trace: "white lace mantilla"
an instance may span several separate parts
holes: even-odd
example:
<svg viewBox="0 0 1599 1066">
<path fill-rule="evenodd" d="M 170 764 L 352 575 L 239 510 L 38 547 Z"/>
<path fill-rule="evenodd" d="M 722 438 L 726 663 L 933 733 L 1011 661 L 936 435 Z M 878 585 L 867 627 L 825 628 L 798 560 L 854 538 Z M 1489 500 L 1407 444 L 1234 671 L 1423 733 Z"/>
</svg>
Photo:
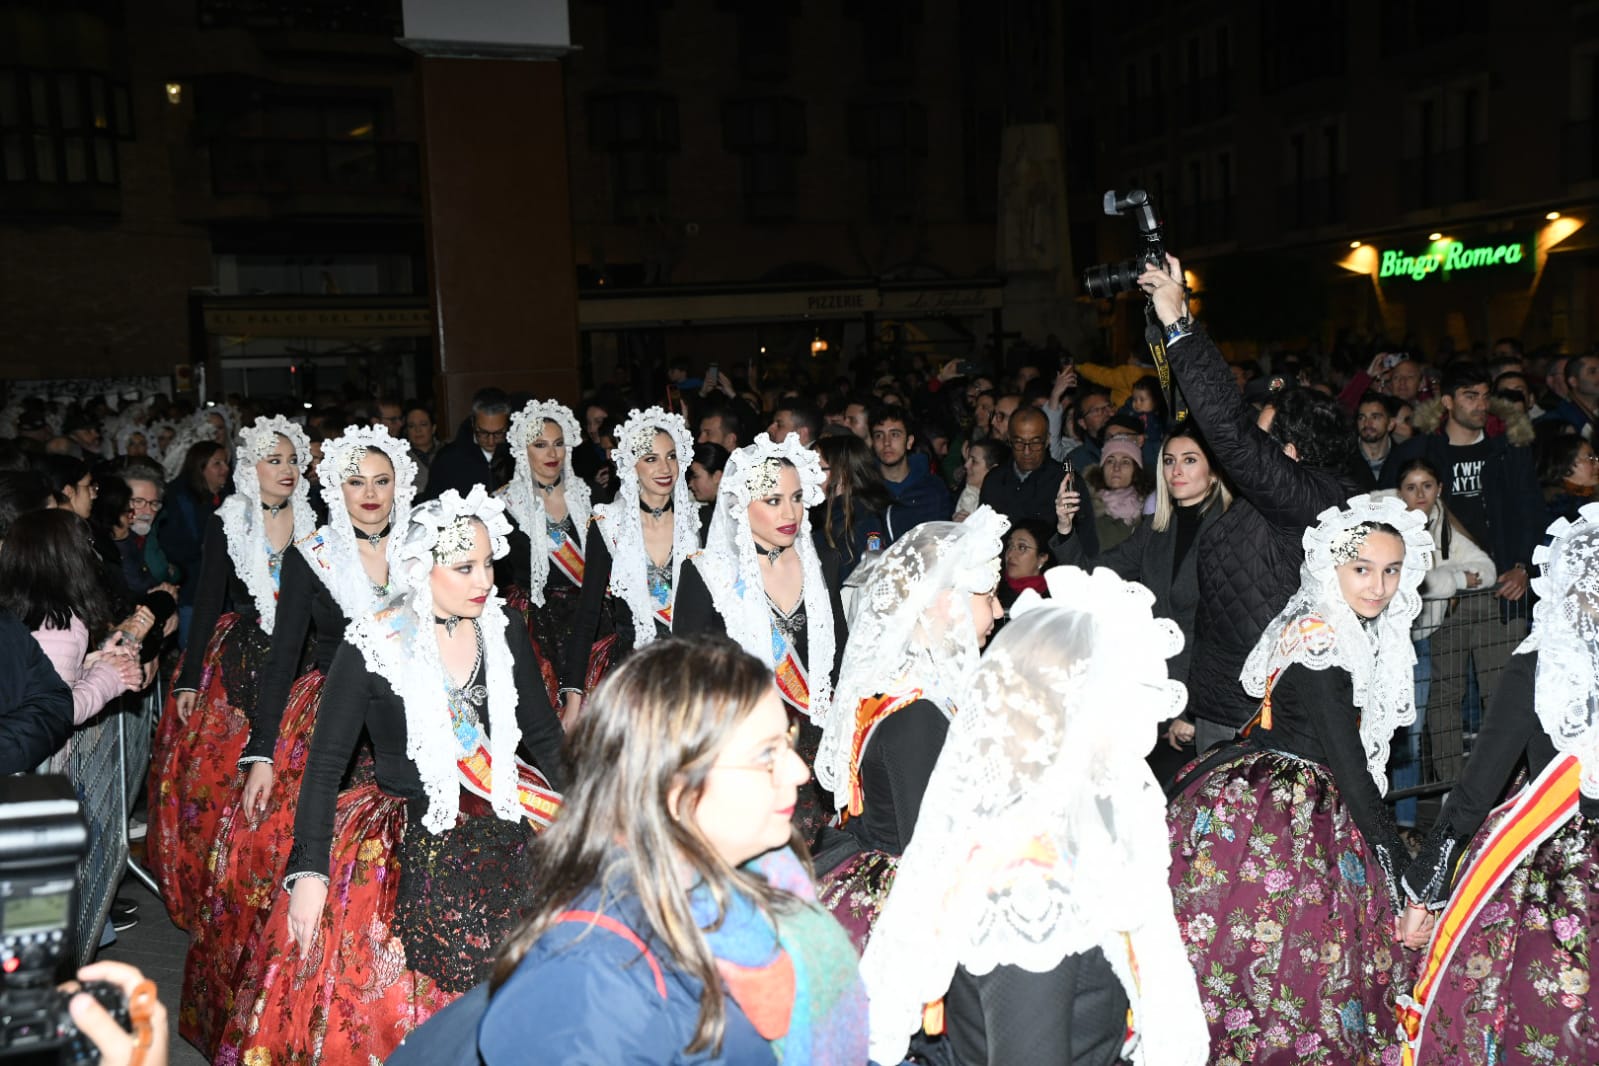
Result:
<svg viewBox="0 0 1599 1066">
<path fill-rule="evenodd" d="M 870 1002 L 871 1054 L 877 1062 L 900 1062 L 928 1004 L 945 995 L 957 965 L 979 976 L 1005 964 L 1046 973 L 1068 956 L 1100 947 L 1130 999 L 1135 1040 L 1127 1055 L 1140 1066 L 1199 1066 L 1208 1058 L 1208 1031 L 1195 976 L 1181 940 L 1168 885 L 1170 858 L 1164 797 L 1145 759 L 1158 723 L 1180 712 L 1186 701 L 1184 687 L 1166 676 L 1166 659 L 1181 649 L 1182 637 L 1173 621 L 1152 617 L 1153 594 L 1103 568 L 1090 575 L 1074 567 L 1057 567 L 1045 575 L 1052 599 L 1025 591 L 1012 608 L 1013 619 L 985 654 L 931 776 L 915 832 L 899 863 L 894 884 L 861 962 Z"/>
<path fill-rule="evenodd" d="M 830 675 L 837 645 L 831 601 L 810 530 L 809 509 L 822 501 L 825 481 L 817 455 L 803 447 L 792 433 L 779 445 L 763 432 L 749 445 L 734 451 L 725 465 L 704 551 L 694 559 L 731 639 L 764 662 L 772 660 L 772 616 L 748 516 L 750 504 L 772 489 L 762 482 L 772 473 L 768 463 L 784 459 L 795 466 L 804 496 L 801 522 L 793 546 L 801 564 L 806 621 L 809 715 L 814 724 L 823 725 L 832 702 Z"/>
<path fill-rule="evenodd" d="M 1531 586 L 1538 597 L 1531 633 L 1517 651 L 1538 653 L 1534 703 L 1540 723 L 1559 753 L 1576 756 L 1581 766 L 1580 792 L 1588 798 L 1599 798 L 1599 502 L 1582 506 L 1577 523 L 1561 517 L 1548 528 L 1550 542 L 1535 549 L 1532 561 L 1541 569 Z"/>
<path fill-rule="evenodd" d="M 818 782 L 833 792 L 839 809 L 847 807 L 856 712 L 861 701 L 880 693 L 920 688 L 927 699 L 961 706 L 980 658 L 969 597 L 994 590 L 1000 577 L 1003 538 L 1011 523 L 986 505 L 975 509 L 964 522 L 928 522 L 915 527 L 876 559 L 863 562 L 856 570 L 867 569 L 851 624 L 836 691 L 826 717 L 815 767 Z"/>
<path fill-rule="evenodd" d="M 1329 507 L 1303 535 L 1305 557 L 1301 570 L 1301 587 L 1265 630 L 1247 660 L 1239 678 L 1249 695 L 1262 699 L 1273 678 L 1291 663 L 1315 670 L 1342 668 L 1352 677 L 1354 703 L 1360 714 L 1360 735 L 1371 777 L 1382 795 L 1388 791 L 1387 767 L 1391 737 L 1398 728 L 1413 723 L 1416 716 L 1412 624 L 1422 608 L 1419 587 L 1430 569 L 1434 545 L 1423 514 L 1410 510 L 1397 498 L 1363 495 L 1351 498 L 1343 509 Z M 1376 619 L 1362 622 L 1341 593 L 1336 568 L 1370 533 L 1364 528 L 1378 522 L 1398 530 L 1406 548 L 1398 589 L 1386 609 Z"/>
<path fill-rule="evenodd" d="M 632 411 L 617 433 L 617 445 L 612 454 L 618 479 L 618 492 L 612 503 L 595 506 L 596 525 L 613 559 L 609 593 L 626 603 L 634 621 L 634 645 L 639 648 L 656 640 L 654 618 L 656 606 L 650 592 L 647 567 L 648 553 L 644 542 L 636 464 L 640 457 L 649 453 L 657 431 L 670 436 L 679 461 L 679 473 L 673 492 L 672 594 L 675 599 L 682 562 L 699 548 L 698 507 L 687 484 L 686 473 L 692 461 L 693 438 L 683 417 L 656 406 Z"/>
<path fill-rule="evenodd" d="M 342 487 L 368 450 L 379 450 L 390 459 L 394 469 L 394 493 L 389 535 L 384 543 L 390 589 L 396 590 L 398 551 L 416 492 L 417 466 L 404 442 L 396 440 L 382 427 L 363 427 L 349 430 L 335 440 L 324 445 L 323 457 L 317 469 L 329 520 L 314 536 L 297 544 L 315 575 L 325 584 L 348 620 L 376 611 L 388 598 L 375 590 L 361 560 L 357 535 L 346 505 Z"/>
<path fill-rule="evenodd" d="M 274 448 L 279 435 L 289 440 L 298 461 L 298 478 L 290 499 L 294 525 L 289 546 L 311 535 L 316 529 L 316 518 L 309 501 L 309 484 L 304 475 L 310 459 L 310 446 L 304 431 L 296 424 L 281 417 L 257 418 L 253 426 L 240 430 L 239 458 L 234 471 L 235 493 L 222 503 L 217 512 L 222 522 L 228 552 L 236 573 L 251 594 L 259 613 L 261 630 L 270 636 L 274 629 L 278 589 L 270 569 L 270 555 L 274 551 L 267 537 L 258 476 L 254 465 Z"/>
<path fill-rule="evenodd" d="M 515 461 L 515 472 L 511 481 L 502 491 L 507 509 L 531 543 L 529 588 L 525 590 L 531 602 L 543 606 L 550 563 L 550 544 L 546 531 L 544 493 L 536 488 L 528 452 L 529 443 L 538 437 L 544 423 L 551 422 L 558 426 L 566 443 L 562 480 L 562 489 L 580 549 L 584 544 L 592 506 L 589 486 L 574 474 L 572 455 L 582 439 L 576 418 L 568 408 L 554 401 L 532 401 L 511 416 L 507 443 Z"/>
</svg>

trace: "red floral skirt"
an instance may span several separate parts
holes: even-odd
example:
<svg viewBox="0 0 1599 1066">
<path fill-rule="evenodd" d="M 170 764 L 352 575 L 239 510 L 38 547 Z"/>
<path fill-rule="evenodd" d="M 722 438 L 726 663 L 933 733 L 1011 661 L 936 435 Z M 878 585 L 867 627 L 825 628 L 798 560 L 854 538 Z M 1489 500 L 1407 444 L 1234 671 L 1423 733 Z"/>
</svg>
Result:
<svg viewBox="0 0 1599 1066">
<path fill-rule="evenodd" d="M 249 736 L 243 692 L 253 687 L 254 677 L 224 678 L 229 669 L 244 673 L 239 645 L 265 643 L 260 630 L 234 613 L 223 614 L 205 650 L 195 705 L 185 721 L 175 710 L 176 693 L 168 694 L 154 742 L 149 777 L 147 861 L 173 922 L 181 928 L 191 929 L 211 878 L 207 862 L 224 812 L 237 792 L 241 780 L 237 765 Z"/>
<path fill-rule="evenodd" d="M 526 848 L 534 834 L 526 821 L 504 822 L 492 817 L 483 801 L 464 795 L 456 828 L 435 836 L 414 825 L 407 834 L 406 802 L 366 783 L 339 796 L 329 868 L 332 880 L 317 936 L 304 958 L 287 934 L 290 893 L 279 893 L 240 961 L 234 1003 L 214 1063 L 223 1066 L 383 1062 L 407 1034 L 486 976 L 497 944 L 521 915 L 529 884 Z M 402 856 L 419 868 L 402 878 Z"/>
<path fill-rule="evenodd" d="M 209 861 L 211 880 L 199 909 L 185 963 L 183 991 L 178 1020 L 180 1034 L 209 1057 L 214 1057 L 229 1013 L 233 1007 L 238 967 L 245 946 L 266 919 L 284 873 L 293 834 L 298 797 L 325 677 L 315 668 L 296 681 L 288 697 L 273 755 L 273 787 L 259 825 L 253 827 L 242 807 L 242 785 L 235 789 L 222 814 Z"/>
</svg>

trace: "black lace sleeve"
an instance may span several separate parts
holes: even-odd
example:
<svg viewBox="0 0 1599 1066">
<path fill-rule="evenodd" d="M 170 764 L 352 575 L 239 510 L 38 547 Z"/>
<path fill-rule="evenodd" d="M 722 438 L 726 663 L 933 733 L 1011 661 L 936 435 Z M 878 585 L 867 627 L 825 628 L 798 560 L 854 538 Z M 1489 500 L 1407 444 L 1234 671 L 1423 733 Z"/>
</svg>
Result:
<svg viewBox="0 0 1599 1066">
<path fill-rule="evenodd" d="M 381 688 L 387 698 L 394 698 L 384 682 L 372 676 L 358 648 L 345 642 L 336 653 L 326 680 L 301 786 L 295 822 L 294 841 L 285 870 L 290 879 L 297 874 L 328 875 L 337 797 L 340 783 L 367 721 L 367 710 L 376 688 Z"/>
<path fill-rule="evenodd" d="M 310 626 L 313 602 L 320 584 L 300 552 L 292 547 L 285 555 L 280 576 L 280 589 L 270 649 L 262 672 L 257 703 L 250 712 L 251 732 L 240 762 L 270 761 L 291 690 L 296 680 Z"/>
<path fill-rule="evenodd" d="M 586 685 L 589 656 L 594 645 L 600 639 L 604 602 L 609 586 L 612 568 L 612 559 L 597 522 L 591 522 L 585 541 L 585 561 L 584 580 L 575 614 L 571 635 L 567 642 L 565 661 L 560 668 L 560 685 L 563 691 L 570 689 L 583 692 Z"/>
<path fill-rule="evenodd" d="M 233 566 L 220 516 L 214 514 L 208 519 L 203 542 L 201 567 L 182 669 L 174 691 L 197 690 L 202 672 L 206 649 L 228 598 L 228 589 L 233 580 Z"/>
<path fill-rule="evenodd" d="M 530 760 L 544 775 L 556 791 L 565 791 L 568 778 L 563 748 L 564 730 L 548 700 L 548 694 L 523 621 L 515 611 L 507 611 L 508 624 L 505 635 L 510 647 L 518 699 L 517 714 L 522 746 Z"/>
<path fill-rule="evenodd" d="M 1293 664 L 1280 675 L 1274 691 L 1280 696 L 1292 698 L 1284 690 L 1287 685 L 1301 704 L 1342 796 L 1373 856 L 1383 871 L 1393 906 L 1397 912 L 1403 901 L 1398 884 L 1398 865 L 1407 856 L 1391 812 L 1371 776 L 1360 735 L 1350 675 L 1342 669 L 1312 670 Z"/>
<path fill-rule="evenodd" d="M 1501 796 L 1528 744 L 1541 727 L 1533 703 L 1537 655 L 1512 655 L 1504 669 L 1471 754 L 1454 789 L 1418 853 L 1405 870 L 1403 885 L 1409 897 L 1434 909 L 1447 901 L 1456 867 L 1466 845 L 1476 833 Z"/>
</svg>

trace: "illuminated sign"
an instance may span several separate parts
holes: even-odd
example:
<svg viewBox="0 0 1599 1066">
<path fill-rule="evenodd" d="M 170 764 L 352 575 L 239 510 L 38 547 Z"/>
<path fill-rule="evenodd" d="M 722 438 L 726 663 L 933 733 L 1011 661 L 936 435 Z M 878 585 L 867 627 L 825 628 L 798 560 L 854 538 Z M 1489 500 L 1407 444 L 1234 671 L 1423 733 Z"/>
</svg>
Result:
<svg viewBox="0 0 1599 1066">
<path fill-rule="evenodd" d="M 1459 241 L 1445 239 L 1434 242 L 1426 251 L 1411 255 L 1395 250 L 1386 250 L 1381 253 L 1379 279 L 1404 278 L 1420 281 L 1435 273 L 1447 276 L 1456 271 L 1532 262 L 1532 241 L 1471 246 Z"/>
</svg>

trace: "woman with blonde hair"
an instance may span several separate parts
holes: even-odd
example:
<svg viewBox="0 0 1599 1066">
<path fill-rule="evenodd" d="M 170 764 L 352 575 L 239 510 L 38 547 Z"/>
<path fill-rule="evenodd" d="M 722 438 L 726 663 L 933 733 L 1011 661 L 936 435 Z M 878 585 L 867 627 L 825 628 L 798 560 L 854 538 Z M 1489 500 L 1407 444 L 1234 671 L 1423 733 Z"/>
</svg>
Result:
<svg viewBox="0 0 1599 1066">
<path fill-rule="evenodd" d="M 658 641 L 621 664 L 591 695 L 571 742 L 575 770 L 561 818 L 536 846 L 540 875 L 527 918 L 505 942 L 492 981 L 492 999 L 479 1029 L 478 1050 L 486 1066 L 520 1065 L 534 1048 L 539 1062 L 689 1063 L 858 1065 L 866 1061 L 865 1001 L 849 937 L 814 900 L 802 844 L 790 821 L 799 787 L 808 777 L 768 666 L 724 639 Z"/>
</svg>

